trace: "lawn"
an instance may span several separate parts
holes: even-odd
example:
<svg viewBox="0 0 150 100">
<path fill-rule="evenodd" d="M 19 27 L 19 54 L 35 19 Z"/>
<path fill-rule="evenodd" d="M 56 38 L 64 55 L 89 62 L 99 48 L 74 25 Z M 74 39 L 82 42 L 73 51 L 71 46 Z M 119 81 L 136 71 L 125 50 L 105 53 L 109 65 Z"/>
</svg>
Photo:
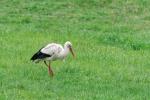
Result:
<svg viewBox="0 0 150 100">
<path fill-rule="evenodd" d="M 150 0 L 0 0 L 0 100 L 149 100 L 150 96 L 150 22 Z M 68 56 L 65 62 L 57 61 L 52 63 L 52 68 L 55 75 L 53 78 L 49 76 L 46 66 L 42 63 L 36 64 L 30 61 L 30 59 L 37 50 L 48 43 L 54 42 L 63 44 L 68 40 L 72 42 L 74 50 L 76 54 L 76 59 L 73 59 L 71 55 Z"/>
</svg>

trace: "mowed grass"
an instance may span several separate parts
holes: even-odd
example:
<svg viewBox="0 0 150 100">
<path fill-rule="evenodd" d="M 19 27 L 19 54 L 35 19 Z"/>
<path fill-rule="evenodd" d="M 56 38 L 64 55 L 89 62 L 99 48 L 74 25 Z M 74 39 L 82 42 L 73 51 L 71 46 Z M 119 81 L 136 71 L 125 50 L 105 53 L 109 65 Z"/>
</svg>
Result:
<svg viewBox="0 0 150 100">
<path fill-rule="evenodd" d="M 0 100 L 149 100 L 150 96 L 150 27 L 150 0 L 74 0 L 5 0 L 1 0 L 0 3 Z M 50 42 L 55 42 L 65 44 L 63 43 L 68 40 L 72 42 L 76 55 L 76 59 L 72 59 L 71 55 L 68 56 L 65 62 L 58 61 L 51 64 L 55 74 L 53 78 L 49 77 L 47 69 L 43 63 L 35 64 L 30 61 L 31 56 L 40 48 Z"/>
</svg>

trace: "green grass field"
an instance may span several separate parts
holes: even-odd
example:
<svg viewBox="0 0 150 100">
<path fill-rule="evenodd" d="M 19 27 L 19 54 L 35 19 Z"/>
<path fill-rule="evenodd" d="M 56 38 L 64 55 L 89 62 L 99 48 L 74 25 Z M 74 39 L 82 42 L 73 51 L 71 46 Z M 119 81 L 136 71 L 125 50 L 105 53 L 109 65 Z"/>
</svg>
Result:
<svg viewBox="0 0 150 100">
<path fill-rule="evenodd" d="M 149 100 L 150 98 L 150 5 L 150 0 L 0 0 L 0 100 Z M 64 63 L 61 61 L 53 62 L 52 64 L 55 75 L 53 78 L 49 77 L 47 69 L 43 63 L 35 64 L 30 61 L 31 56 L 40 48 L 48 43 L 53 42 L 64 44 L 68 40 L 72 42 L 77 58 L 73 60 L 70 54 Z"/>
</svg>

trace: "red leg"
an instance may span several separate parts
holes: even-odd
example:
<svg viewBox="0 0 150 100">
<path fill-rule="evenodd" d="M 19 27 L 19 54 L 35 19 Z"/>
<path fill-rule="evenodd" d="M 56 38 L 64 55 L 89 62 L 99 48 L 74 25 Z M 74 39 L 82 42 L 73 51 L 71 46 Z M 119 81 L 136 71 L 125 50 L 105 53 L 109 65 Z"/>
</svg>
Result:
<svg viewBox="0 0 150 100">
<path fill-rule="evenodd" d="M 50 66 L 50 62 L 49 61 L 49 66 L 46 62 L 45 60 L 44 62 L 45 64 L 48 68 L 48 72 L 50 76 L 53 76 L 54 75 L 52 70 Z"/>
<path fill-rule="evenodd" d="M 50 63 L 49 64 L 48 69 L 49 75 L 54 76 L 53 72 L 51 68 Z"/>
</svg>

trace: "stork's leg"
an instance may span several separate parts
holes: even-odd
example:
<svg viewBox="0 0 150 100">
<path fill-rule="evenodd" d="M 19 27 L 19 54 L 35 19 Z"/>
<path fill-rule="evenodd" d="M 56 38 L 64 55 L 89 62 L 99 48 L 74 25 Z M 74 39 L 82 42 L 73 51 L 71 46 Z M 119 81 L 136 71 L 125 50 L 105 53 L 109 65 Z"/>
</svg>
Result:
<svg viewBox="0 0 150 100">
<path fill-rule="evenodd" d="M 44 61 L 45 65 L 48 67 L 48 71 L 49 75 L 53 76 L 54 75 L 50 65 L 50 61 L 48 66 L 47 62 L 46 64 L 46 61 Z"/>
<path fill-rule="evenodd" d="M 49 61 L 48 72 L 49 70 L 49 75 L 54 76 L 52 69 L 51 68 L 50 63 Z"/>
<path fill-rule="evenodd" d="M 44 62 L 47 67 L 49 66 L 46 62 L 45 60 Z"/>
</svg>

